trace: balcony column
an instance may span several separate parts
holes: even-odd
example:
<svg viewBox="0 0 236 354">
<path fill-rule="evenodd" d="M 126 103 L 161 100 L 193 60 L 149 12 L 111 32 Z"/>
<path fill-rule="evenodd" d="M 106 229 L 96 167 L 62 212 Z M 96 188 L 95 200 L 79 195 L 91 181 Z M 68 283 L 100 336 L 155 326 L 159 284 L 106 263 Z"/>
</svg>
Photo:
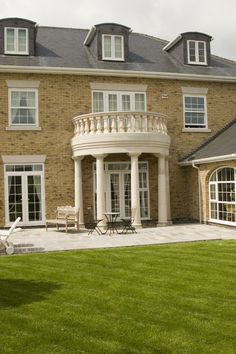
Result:
<svg viewBox="0 0 236 354">
<path fill-rule="evenodd" d="M 171 212 L 170 197 L 170 193 L 169 176 L 169 160 L 167 156 L 166 158 L 166 168 L 165 166 L 166 170 L 166 190 L 167 206 L 167 216 L 168 224 L 172 224 L 171 216 Z"/>
<path fill-rule="evenodd" d="M 83 156 L 79 157 L 74 158 L 74 182 L 75 204 L 75 208 L 79 210 L 79 226 L 82 227 L 84 226 L 84 221 L 83 202 L 83 197 L 82 178 L 82 166 L 81 162 L 83 158 Z"/>
<path fill-rule="evenodd" d="M 105 210 L 105 190 L 104 185 L 105 181 L 104 164 L 104 159 L 106 156 L 106 154 L 101 154 L 99 155 L 93 155 L 96 159 L 96 179 L 97 197 L 97 201 L 96 199 L 97 205 L 96 204 L 97 214 L 97 219 L 103 219 L 103 221 L 98 225 L 104 226 L 105 224 L 104 214 Z"/>
<path fill-rule="evenodd" d="M 139 175 L 138 156 L 141 154 L 139 153 L 134 152 L 128 154 L 131 158 L 131 212 L 135 211 L 133 216 L 132 214 L 133 219 L 134 217 L 134 221 L 133 223 L 135 227 L 141 227 L 140 208 L 139 186 Z"/>
<path fill-rule="evenodd" d="M 158 155 L 158 224 L 161 225 L 167 225 L 168 223 L 168 214 L 167 187 L 166 165 L 166 156 L 162 155 Z"/>
</svg>

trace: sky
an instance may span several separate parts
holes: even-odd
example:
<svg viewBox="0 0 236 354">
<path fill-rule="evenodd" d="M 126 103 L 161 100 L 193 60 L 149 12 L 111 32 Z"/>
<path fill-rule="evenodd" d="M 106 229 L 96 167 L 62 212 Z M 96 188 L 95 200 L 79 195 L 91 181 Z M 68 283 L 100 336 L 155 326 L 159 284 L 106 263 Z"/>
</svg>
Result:
<svg viewBox="0 0 236 354">
<path fill-rule="evenodd" d="M 196 31 L 205 33 L 210 35 L 214 38 L 211 44 L 211 50 L 213 54 L 236 61 L 236 45 L 235 41 L 236 31 L 236 0 L 0 0 L 0 10 L 1 18 L 12 17 L 19 17 L 29 19 L 36 22 L 40 26 L 50 26 L 89 29 L 96 24 L 107 22 L 113 22 L 122 24 L 131 28 L 133 32 L 137 32 L 146 34 L 170 41 L 174 39 L 181 33 L 189 31 Z"/>
</svg>

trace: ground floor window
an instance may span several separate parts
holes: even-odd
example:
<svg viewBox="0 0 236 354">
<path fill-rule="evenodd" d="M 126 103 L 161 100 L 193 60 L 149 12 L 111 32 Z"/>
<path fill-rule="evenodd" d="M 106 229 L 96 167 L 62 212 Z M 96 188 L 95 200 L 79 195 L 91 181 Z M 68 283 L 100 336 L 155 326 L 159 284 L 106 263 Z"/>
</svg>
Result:
<svg viewBox="0 0 236 354">
<path fill-rule="evenodd" d="M 236 217 L 235 219 L 236 211 L 235 191 L 236 183 L 236 169 L 228 167 L 224 167 L 216 170 L 212 175 L 209 182 L 210 219 L 210 220 L 228 224 L 236 222 Z"/>
<path fill-rule="evenodd" d="M 106 211 L 118 212 L 121 218 L 129 218 L 131 215 L 131 164 L 128 162 L 110 162 L 104 163 L 105 175 L 106 176 L 105 183 L 105 207 Z M 149 219 L 150 215 L 149 198 L 149 189 L 148 166 L 148 162 L 139 162 L 139 188 L 140 204 L 140 208 L 141 220 Z M 94 162 L 94 215 L 96 215 L 96 165 Z"/>
<path fill-rule="evenodd" d="M 5 164 L 5 187 L 6 203 L 5 207 L 6 211 L 6 223 L 13 223 L 17 217 L 21 217 L 21 223 L 25 225 L 30 225 L 43 223 L 44 215 L 44 168 L 43 164 Z"/>
</svg>

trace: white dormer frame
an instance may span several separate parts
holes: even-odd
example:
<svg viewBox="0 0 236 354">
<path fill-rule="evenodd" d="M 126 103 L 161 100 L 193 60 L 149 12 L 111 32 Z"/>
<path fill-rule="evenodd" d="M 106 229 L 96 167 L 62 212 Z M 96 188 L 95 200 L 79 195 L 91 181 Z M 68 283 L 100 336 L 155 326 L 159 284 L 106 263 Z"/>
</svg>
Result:
<svg viewBox="0 0 236 354">
<path fill-rule="evenodd" d="M 26 28 L 7 27 L 6 27 L 4 29 L 4 53 L 7 54 L 27 55 L 29 54 L 29 36 L 28 29 Z M 13 30 L 14 32 L 14 36 L 13 43 L 14 49 L 12 50 L 8 50 L 8 43 L 7 34 L 8 30 Z M 23 51 L 19 49 L 19 31 L 24 31 L 25 33 L 25 50 Z"/>
<path fill-rule="evenodd" d="M 121 35 L 115 35 L 103 34 L 102 37 L 102 59 L 105 60 L 120 61 L 124 61 L 124 37 Z M 111 41 L 111 55 L 109 56 L 106 55 L 105 50 L 105 38 L 108 37 L 109 37 Z M 115 42 L 116 38 L 120 38 L 121 40 L 121 56 L 116 56 L 115 49 Z"/>
<path fill-rule="evenodd" d="M 187 41 L 187 50 L 188 60 L 188 64 L 205 65 L 207 65 L 207 57 L 206 46 L 206 42 L 204 41 L 191 40 L 193 39 Z M 200 61 L 200 53 L 199 44 L 203 44 L 204 48 L 204 61 Z M 194 43 L 194 50 L 195 60 L 191 60 L 190 45 L 190 43 Z"/>
</svg>

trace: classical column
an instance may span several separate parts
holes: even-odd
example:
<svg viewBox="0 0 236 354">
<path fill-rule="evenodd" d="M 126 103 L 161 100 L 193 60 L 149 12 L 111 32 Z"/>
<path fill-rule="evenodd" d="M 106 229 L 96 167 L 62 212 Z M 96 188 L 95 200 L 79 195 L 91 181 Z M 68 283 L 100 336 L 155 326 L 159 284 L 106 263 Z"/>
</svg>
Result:
<svg viewBox="0 0 236 354">
<path fill-rule="evenodd" d="M 105 209 L 105 203 L 104 184 L 105 179 L 104 166 L 104 159 L 106 156 L 105 154 L 101 154 L 99 155 L 93 155 L 96 159 L 96 182 L 97 196 L 96 200 L 97 204 L 96 206 L 97 212 L 97 219 L 103 219 L 103 221 L 98 224 L 102 226 L 105 225 L 104 215 Z"/>
<path fill-rule="evenodd" d="M 83 198 L 82 179 L 82 167 L 81 162 L 83 158 L 83 156 L 79 157 L 75 157 L 74 160 L 74 183 L 75 203 L 75 208 L 79 209 L 79 224 L 80 226 L 84 226 L 84 221 L 83 202 Z"/>
<path fill-rule="evenodd" d="M 167 203 L 168 205 L 167 198 L 167 192 L 166 165 L 166 157 L 163 155 L 159 155 L 158 158 L 158 224 L 167 224 L 168 222 L 168 215 L 167 208 L 168 210 Z"/>
<path fill-rule="evenodd" d="M 167 206 L 167 216 L 168 224 L 172 224 L 171 215 L 170 197 L 170 193 L 169 176 L 169 160 L 167 156 L 166 159 L 166 169 L 165 167 L 166 171 L 166 190 Z"/>
<path fill-rule="evenodd" d="M 131 211 L 135 214 L 131 216 L 135 219 L 133 223 L 135 227 L 141 227 L 140 211 L 140 207 L 139 186 L 139 174 L 138 157 L 141 153 L 129 153 L 129 154 L 131 158 Z"/>
</svg>

